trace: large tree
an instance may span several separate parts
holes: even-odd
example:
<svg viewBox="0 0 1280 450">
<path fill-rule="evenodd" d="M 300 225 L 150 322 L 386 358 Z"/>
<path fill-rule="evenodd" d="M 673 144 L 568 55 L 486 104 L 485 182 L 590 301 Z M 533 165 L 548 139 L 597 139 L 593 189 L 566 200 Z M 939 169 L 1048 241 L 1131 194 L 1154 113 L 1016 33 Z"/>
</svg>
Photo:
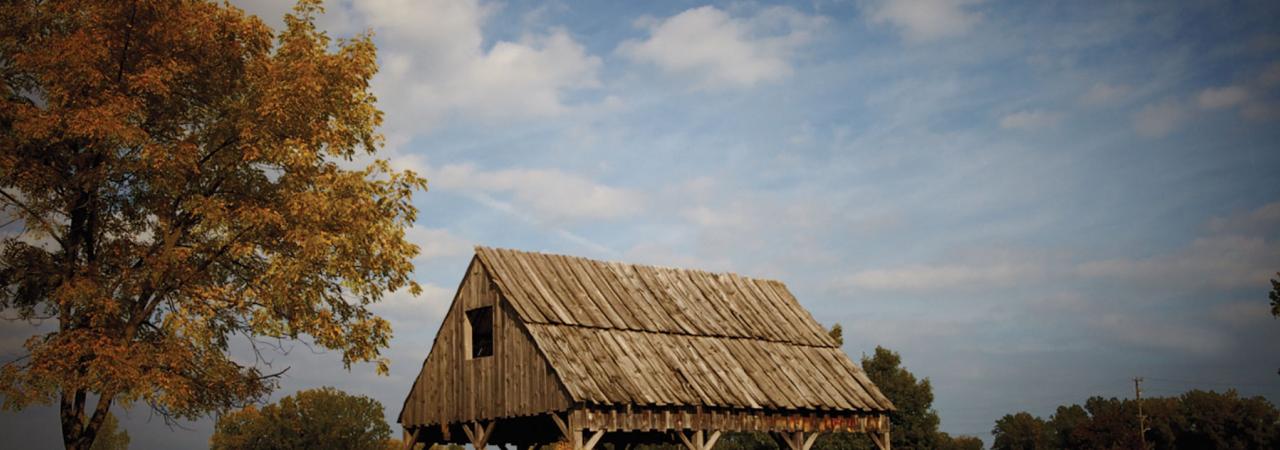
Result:
<svg viewBox="0 0 1280 450">
<path fill-rule="evenodd" d="M 931 405 L 934 399 L 930 380 L 926 378 L 919 380 L 901 364 L 901 356 L 896 352 L 877 346 L 872 357 L 863 357 L 861 364 L 867 375 L 894 404 L 898 409 L 890 415 L 892 448 L 905 449 L 929 449 L 937 447 L 940 418 Z"/>
<path fill-rule="evenodd" d="M 1020 412 L 1015 414 L 1005 416 L 997 420 L 992 432 L 994 436 L 993 450 L 1045 450 L 1053 448 L 1050 430 L 1047 424 L 1041 419 L 1025 412 Z"/>
<path fill-rule="evenodd" d="M 890 414 L 892 447 L 901 449 L 971 448 L 976 444 L 980 449 L 982 440 L 969 436 L 954 437 L 939 431 L 940 418 L 932 407 L 933 395 L 931 382 L 926 378 L 921 380 L 903 366 L 901 357 L 897 352 L 877 346 L 873 354 L 862 358 L 861 365 L 868 377 L 896 406 L 897 410 Z M 876 448 L 864 434 L 834 433 L 822 436 L 815 442 L 815 448 L 826 450 L 860 450 Z M 828 333 L 842 343 L 842 329 L 837 323 Z"/>
<path fill-rule="evenodd" d="M 384 409 L 382 403 L 367 397 L 347 394 L 332 387 L 301 391 L 262 408 L 251 406 L 220 416 L 210 441 L 210 450 L 298 450 L 322 448 L 337 448 L 353 450 L 380 450 L 386 448 L 391 432 L 384 418 Z"/>
<path fill-rule="evenodd" d="M 371 157 L 382 141 L 376 130 L 382 119 L 368 85 L 377 68 L 373 42 L 368 34 L 335 42 L 313 25 L 321 6 L 311 0 L 300 2 L 277 37 L 262 21 L 226 4 L 197 0 L 78 1 L 66 0 L 14 0 L 0 3 L 0 223 L 6 236 L 0 244 L 0 308 L 23 320 L 52 319 L 57 328 L 25 341 L 26 353 L 0 369 L 0 390 L 7 408 L 55 402 L 59 405 L 64 444 L 67 449 L 89 449 L 113 404 L 144 403 L 167 417 L 193 418 L 258 401 L 276 385 L 268 369 L 237 362 L 227 355 L 232 335 L 243 335 L 251 344 L 264 338 L 303 339 L 341 353 L 344 365 L 373 360 L 382 373 L 388 363 L 379 355 L 390 337 L 390 325 L 367 308 L 392 289 L 418 290 L 410 278 L 416 247 L 405 240 L 403 230 L 416 218 L 410 195 L 426 181 Z"/>
</svg>

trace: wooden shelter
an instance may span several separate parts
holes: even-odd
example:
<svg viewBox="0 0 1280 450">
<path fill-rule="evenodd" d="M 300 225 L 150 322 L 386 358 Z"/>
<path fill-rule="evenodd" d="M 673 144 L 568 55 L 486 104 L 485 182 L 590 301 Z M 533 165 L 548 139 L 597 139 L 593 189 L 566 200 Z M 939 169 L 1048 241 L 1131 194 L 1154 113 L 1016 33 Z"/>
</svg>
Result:
<svg viewBox="0 0 1280 450">
<path fill-rule="evenodd" d="M 567 441 L 574 450 L 589 450 L 606 441 L 620 448 L 639 443 L 679 442 L 691 450 L 711 450 L 723 432 L 768 432 L 789 450 L 808 450 L 820 432 L 867 432 L 881 449 L 889 449 L 889 412 L 895 408 L 780 282 L 720 273 L 605 262 L 576 257 L 478 247 L 399 416 L 408 444 L 473 444 L 478 450 L 489 444 L 527 446 Z"/>
</svg>

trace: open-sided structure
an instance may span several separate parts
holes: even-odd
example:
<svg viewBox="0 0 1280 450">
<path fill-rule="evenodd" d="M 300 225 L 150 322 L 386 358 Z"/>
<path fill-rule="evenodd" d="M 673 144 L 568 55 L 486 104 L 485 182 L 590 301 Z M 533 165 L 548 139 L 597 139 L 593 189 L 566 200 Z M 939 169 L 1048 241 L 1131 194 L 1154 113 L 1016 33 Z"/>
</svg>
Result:
<svg viewBox="0 0 1280 450">
<path fill-rule="evenodd" d="M 770 433 L 789 450 L 808 450 L 820 432 L 865 432 L 883 449 L 889 449 L 889 419 L 893 406 L 780 282 L 720 273 L 595 261 L 576 257 L 478 247 L 420 372 L 405 401 L 398 420 L 404 428 L 408 444 L 473 444 L 478 450 L 488 444 L 527 446 L 565 441 L 575 450 L 590 450 L 602 442 L 612 442 L 620 448 L 637 443 L 680 442 L 692 450 L 711 450 L 722 432 L 751 431 Z"/>
</svg>

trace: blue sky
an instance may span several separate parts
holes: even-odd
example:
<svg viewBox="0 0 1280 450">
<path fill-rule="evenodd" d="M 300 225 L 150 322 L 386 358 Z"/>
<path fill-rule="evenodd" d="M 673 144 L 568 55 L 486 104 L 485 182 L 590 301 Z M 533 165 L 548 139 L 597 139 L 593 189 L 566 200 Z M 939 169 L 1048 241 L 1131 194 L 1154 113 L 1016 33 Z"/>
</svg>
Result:
<svg viewBox="0 0 1280 450">
<path fill-rule="evenodd" d="M 1268 280 L 1280 267 L 1280 42 L 1280 4 L 1264 1 L 1042 1 L 924 0 L 700 3 L 692 2 L 530 2 L 373 0 L 331 3 L 320 23 L 336 37 L 373 29 L 382 69 L 373 87 L 387 116 L 384 158 L 427 175 L 432 189 L 416 198 L 422 217 L 408 235 L 424 248 L 415 275 L 427 288 L 420 298 L 397 292 L 377 308 L 393 321 L 392 375 L 378 378 L 370 366 L 343 371 L 339 357 L 298 346 L 273 364 L 292 367 L 278 394 L 327 384 L 380 399 L 392 421 L 476 244 L 741 273 L 784 281 L 823 325 L 843 324 L 847 351 L 854 359 L 880 345 L 899 351 L 911 372 L 932 379 L 943 431 L 985 438 L 998 416 L 1022 410 L 1046 416 L 1059 404 L 1082 402 L 1090 395 L 1129 396 L 1133 376 L 1145 376 L 1150 395 L 1172 395 L 1192 388 L 1237 389 L 1280 402 L 1280 323 L 1268 315 Z M 125 420 L 139 448 L 205 444 L 211 429 L 208 420 L 171 431 L 139 406 Z M 24 428 L 41 446 L 57 447 L 56 413 L 40 408 L 5 415 L 6 428 Z M 288 2 L 234 2 L 277 26 Z M 24 329 L 5 324 L 5 347 L 20 344 Z"/>
</svg>

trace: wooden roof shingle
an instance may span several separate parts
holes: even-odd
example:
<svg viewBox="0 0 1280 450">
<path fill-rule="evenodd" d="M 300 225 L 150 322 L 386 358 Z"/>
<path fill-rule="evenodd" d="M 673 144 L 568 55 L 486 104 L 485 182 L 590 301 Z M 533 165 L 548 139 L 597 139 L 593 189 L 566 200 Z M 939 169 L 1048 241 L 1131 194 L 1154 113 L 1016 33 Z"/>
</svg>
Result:
<svg viewBox="0 0 1280 450">
<path fill-rule="evenodd" d="M 821 410 L 886 411 L 894 407 L 781 283 L 731 274 L 606 262 L 569 256 L 477 247 L 477 258 L 485 266 L 498 289 L 512 307 L 574 401 L 602 405 L 640 405 Z"/>
</svg>

